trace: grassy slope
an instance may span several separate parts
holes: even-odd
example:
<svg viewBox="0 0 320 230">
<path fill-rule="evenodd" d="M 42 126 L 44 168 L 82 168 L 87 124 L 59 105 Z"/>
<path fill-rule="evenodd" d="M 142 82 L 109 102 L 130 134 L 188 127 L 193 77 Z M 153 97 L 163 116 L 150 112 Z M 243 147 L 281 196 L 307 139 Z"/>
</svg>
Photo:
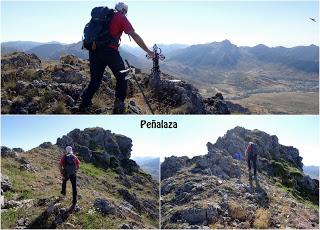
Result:
<svg viewBox="0 0 320 230">
<path fill-rule="evenodd" d="M 98 197 L 105 198 L 114 202 L 118 206 L 123 200 L 117 192 L 117 189 L 126 188 L 117 181 L 117 175 L 114 171 L 97 168 L 91 164 L 82 163 L 78 175 L 78 192 L 80 196 L 79 201 L 80 211 L 72 213 L 65 223 L 58 227 L 63 228 L 66 222 L 73 224 L 77 228 L 118 228 L 119 224 L 134 221 L 128 217 L 124 219 L 117 215 L 103 216 L 94 210 L 93 205 L 94 200 Z M 35 199 L 35 203 L 42 198 L 49 198 L 53 199 L 60 195 L 61 177 L 59 172 L 57 163 L 59 159 L 58 150 L 38 149 L 22 154 L 40 171 L 36 173 L 19 170 L 20 163 L 11 158 L 3 158 L 1 164 L 3 174 L 7 175 L 13 184 L 14 192 L 9 192 L 5 193 L 5 199 Z M 16 220 L 23 217 L 28 217 L 31 222 L 41 215 L 49 205 L 44 206 L 34 207 L 27 209 L 11 209 L 1 214 L 2 222 L 2 228 L 14 228 L 16 225 Z M 144 184 L 141 191 L 141 185 L 131 183 L 134 185 L 128 191 L 134 193 L 140 198 L 148 198 L 152 200 L 158 199 L 155 195 L 151 184 Z M 62 207 L 68 208 L 71 204 L 72 194 L 71 183 L 67 182 L 67 196 L 61 201 Z M 152 220 L 143 214 L 140 222 L 141 226 L 150 227 L 157 227 L 158 223 Z M 147 176 L 141 172 L 139 176 Z M 48 220 L 47 225 L 53 221 Z"/>
</svg>

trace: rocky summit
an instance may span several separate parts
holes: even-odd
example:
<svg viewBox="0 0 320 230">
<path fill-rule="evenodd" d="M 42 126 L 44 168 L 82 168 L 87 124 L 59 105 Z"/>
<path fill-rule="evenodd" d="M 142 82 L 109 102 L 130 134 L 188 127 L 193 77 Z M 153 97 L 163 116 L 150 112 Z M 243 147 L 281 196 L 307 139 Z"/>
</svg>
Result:
<svg viewBox="0 0 320 230">
<path fill-rule="evenodd" d="M 193 228 L 275 228 L 319 228 L 319 181 L 306 176 L 302 170 L 302 159 L 299 155 L 299 151 L 295 147 L 280 145 L 277 137 L 258 130 L 249 130 L 237 126 L 218 139 L 215 144 L 207 143 L 208 154 L 191 158 L 185 157 L 167 157 L 161 165 L 161 228 L 179 228 L 184 229 Z M 244 158 L 244 151 L 249 141 L 256 143 L 258 154 L 258 175 L 256 179 L 249 178 L 247 163 Z"/>
<path fill-rule="evenodd" d="M 90 79 L 89 62 L 72 55 L 62 56 L 59 61 L 40 60 L 35 54 L 27 54 L 23 52 L 14 52 L 2 56 L 1 69 L 1 84 L 2 82 L 1 95 L 2 113 L 7 114 L 68 114 L 73 113 L 110 114 L 112 110 L 114 99 L 116 81 L 108 67 L 105 71 L 100 88 L 93 99 L 93 105 L 86 111 L 79 111 L 76 106 L 81 94 L 87 85 Z M 230 114 L 228 103 L 224 101 L 223 96 L 219 93 L 213 97 L 205 99 L 201 96 L 196 88 L 190 84 L 179 80 L 175 80 L 172 76 L 162 73 L 155 86 L 153 79 L 155 77 L 142 72 L 140 69 L 136 69 L 136 76 L 155 113 L 160 114 Z M 126 113 L 131 114 L 147 114 L 151 112 L 146 104 L 142 95 L 135 81 L 131 78 L 128 82 Z M 238 108 L 235 112 L 240 113 Z M 233 104 L 232 108 L 236 108 Z"/>
<path fill-rule="evenodd" d="M 1 147 L 1 172 L 1 228 L 37 228 L 46 229 L 50 228 L 87 229 L 154 228 L 159 228 L 159 185 L 150 175 L 146 173 L 130 158 L 131 148 L 134 143 L 131 139 L 123 135 L 115 134 L 108 130 L 96 127 L 82 130 L 76 129 L 57 139 L 57 143 L 44 142 L 34 149 L 26 151 L 17 148 L 11 149 L 4 146 Z M 78 207 L 71 211 L 72 194 L 71 183 L 67 182 L 67 193 L 65 197 L 60 195 L 61 187 L 61 176 L 58 168 L 58 164 L 66 145 L 71 145 L 75 153 L 81 161 L 80 168 L 77 174 L 78 194 Z"/>
</svg>

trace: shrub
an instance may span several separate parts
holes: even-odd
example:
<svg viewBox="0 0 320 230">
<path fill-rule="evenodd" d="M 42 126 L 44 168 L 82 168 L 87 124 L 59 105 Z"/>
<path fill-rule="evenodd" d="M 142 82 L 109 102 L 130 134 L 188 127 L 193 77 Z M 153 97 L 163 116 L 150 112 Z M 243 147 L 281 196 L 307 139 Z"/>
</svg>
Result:
<svg viewBox="0 0 320 230">
<path fill-rule="evenodd" d="M 54 108 L 53 109 L 52 113 L 55 114 L 68 114 L 70 113 L 67 109 L 64 103 L 62 102 L 58 102 Z"/>
<path fill-rule="evenodd" d="M 270 211 L 265 209 L 259 208 L 256 212 L 255 220 L 253 224 L 253 226 L 254 228 L 263 229 L 269 228 L 270 221 L 271 215 Z"/>
<path fill-rule="evenodd" d="M 229 205 L 229 212 L 231 216 L 235 219 L 237 219 L 241 221 L 245 220 L 247 215 L 246 210 L 238 204 L 234 202 L 230 202 Z"/>
</svg>

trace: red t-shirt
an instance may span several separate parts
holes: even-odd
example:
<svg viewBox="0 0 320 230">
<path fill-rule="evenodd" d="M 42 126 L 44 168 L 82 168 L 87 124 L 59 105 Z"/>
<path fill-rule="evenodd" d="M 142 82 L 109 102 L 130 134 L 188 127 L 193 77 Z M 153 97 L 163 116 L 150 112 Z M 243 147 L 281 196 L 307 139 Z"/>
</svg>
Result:
<svg viewBox="0 0 320 230">
<path fill-rule="evenodd" d="M 127 34 L 131 33 L 134 30 L 131 24 L 124 14 L 120 12 L 117 12 L 113 17 L 110 22 L 109 27 L 109 34 L 113 37 L 117 39 L 120 39 L 122 35 L 123 31 L 124 32 Z M 109 47 L 116 49 L 118 49 L 118 47 L 114 45 L 109 45 Z"/>
</svg>

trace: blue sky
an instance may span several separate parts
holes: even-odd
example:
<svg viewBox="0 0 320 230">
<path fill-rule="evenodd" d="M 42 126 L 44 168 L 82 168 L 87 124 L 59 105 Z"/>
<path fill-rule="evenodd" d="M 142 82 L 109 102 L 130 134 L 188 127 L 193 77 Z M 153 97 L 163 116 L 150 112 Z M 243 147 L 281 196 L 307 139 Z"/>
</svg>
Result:
<svg viewBox="0 0 320 230">
<path fill-rule="evenodd" d="M 228 39 L 236 45 L 246 45 L 251 46 L 263 43 L 270 46 L 276 46 L 281 45 L 289 47 L 299 45 L 317 44 L 319 39 L 319 22 L 313 23 L 308 17 L 318 18 L 319 10 L 319 1 L 198 1 L 126 1 L 129 6 L 128 17 L 135 29 L 142 37 L 149 46 L 158 43 L 171 44 L 175 43 L 196 44 Z M 58 41 L 67 43 L 80 42 L 84 25 L 90 20 L 90 11 L 95 6 L 106 5 L 112 8 L 116 1 L 22 1 L 11 1 L 1 0 L 1 7 L 2 41 L 24 40 L 41 41 L 39 42 Z M 127 36 L 123 36 L 122 43 L 134 45 L 134 41 L 130 42 Z"/>
<path fill-rule="evenodd" d="M 250 129 L 258 129 L 266 132 L 270 134 L 277 135 L 281 144 L 294 146 L 300 150 L 300 155 L 304 158 L 303 161 L 305 165 L 320 165 L 319 158 L 319 120 L 318 116 L 267 115 L 233 116 L 132 116 L 110 116 L 78 115 L 56 116 L 52 115 L 42 116 L 11 116 L 4 115 L 1 120 L 1 145 L 5 145 L 9 147 L 21 147 L 26 150 L 33 148 L 46 141 L 50 141 L 56 144 L 56 139 L 67 133 L 75 128 L 83 129 L 89 127 L 94 127 L 98 126 L 110 130 L 115 133 L 126 135 L 133 140 L 133 149 L 132 156 L 159 156 L 163 159 L 166 156 L 176 155 L 179 156 L 186 155 L 191 156 L 207 154 L 206 144 L 208 141 L 215 143 L 218 137 L 224 135 L 226 131 L 236 126 L 240 126 Z M 167 130 L 163 129 L 140 129 L 140 119 L 173 121 L 178 122 L 178 129 Z"/>
</svg>

